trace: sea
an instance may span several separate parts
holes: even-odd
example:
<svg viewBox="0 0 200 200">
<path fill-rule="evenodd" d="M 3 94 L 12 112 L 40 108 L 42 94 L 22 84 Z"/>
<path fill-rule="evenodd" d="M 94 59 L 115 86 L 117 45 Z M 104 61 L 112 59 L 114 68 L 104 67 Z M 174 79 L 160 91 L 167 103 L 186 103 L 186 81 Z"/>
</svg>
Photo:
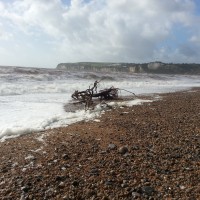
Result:
<svg viewBox="0 0 200 200">
<path fill-rule="evenodd" d="M 1 66 L 0 69 L 0 140 L 3 141 L 6 139 L 26 134 L 64 126 L 83 120 L 93 120 L 101 114 L 101 108 L 97 106 L 94 110 L 79 109 L 75 111 L 66 111 L 65 106 L 72 103 L 71 95 L 75 90 L 82 91 L 92 87 L 95 80 L 99 81 L 98 90 L 113 87 L 111 86 L 121 89 L 118 94 L 121 96 L 133 95 L 129 92 L 135 93 L 137 95 L 145 95 L 179 91 L 186 90 L 193 87 L 200 87 L 200 76 L 196 75 L 173 75 L 143 74 L 139 73 L 135 74 L 121 73 L 104 73 L 77 71 L 71 72 L 63 70 L 42 68 L 17 67 Z M 143 101 L 135 97 L 133 104 L 137 104 Z"/>
</svg>

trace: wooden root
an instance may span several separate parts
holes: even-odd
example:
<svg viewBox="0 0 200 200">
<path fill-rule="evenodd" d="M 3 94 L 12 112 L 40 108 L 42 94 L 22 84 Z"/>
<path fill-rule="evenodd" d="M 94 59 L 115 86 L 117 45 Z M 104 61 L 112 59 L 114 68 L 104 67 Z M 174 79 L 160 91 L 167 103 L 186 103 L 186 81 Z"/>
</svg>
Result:
<svg viewBox="0 0 200 200">
<path fill-rule="evenodd" d="M 101 90 L 98 93 L 97 88 L 99 82 L 97 81 L 95 81 L 93 87 L 88 89 L 84 91 L 80 91 L 80 93 L 77 89 L 71 96 L 74 100 L 78 100 L 79 103 L 84 103 L 85 105 L 85 111 L 93 106 L 93 99 L 98 98 L 96 99 L 100 99 L 100 101 L 105 100 L 117 99 L 118 97 L 118 88 L 116 88 L 112 87 L 107 89 Z"/>
</svg>

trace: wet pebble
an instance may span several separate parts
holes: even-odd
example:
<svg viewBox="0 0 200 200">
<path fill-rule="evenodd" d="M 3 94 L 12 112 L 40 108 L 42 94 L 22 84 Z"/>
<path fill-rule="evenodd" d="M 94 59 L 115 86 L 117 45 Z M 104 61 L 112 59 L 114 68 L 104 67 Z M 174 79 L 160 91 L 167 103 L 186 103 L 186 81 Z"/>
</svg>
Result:
<svg viewBox="0 0 200 200">
<path fill-rule="evenodd" d="M 118 151 L 119 151 L 119 153 L 123 155 L 127 153 L 128 151 L 128 147 L 127 146 L 124 146 L 120 147 Z"/>
<path fill-rule="evenodd" d="M 62 182 L 55 188 L 59 191 L 59 190 L 63 190 L 65 188 L 65 184 Z"/>
</svg>

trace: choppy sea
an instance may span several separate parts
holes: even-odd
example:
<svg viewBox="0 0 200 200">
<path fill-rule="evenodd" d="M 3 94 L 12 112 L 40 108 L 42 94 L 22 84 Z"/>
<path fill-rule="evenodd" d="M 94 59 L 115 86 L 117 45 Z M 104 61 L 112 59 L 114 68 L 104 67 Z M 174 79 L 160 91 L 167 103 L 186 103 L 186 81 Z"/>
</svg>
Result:
<svg viewBox="0 0 200 200">
<path fill-rule="evenodd" d="M 24 134 L 56 127 L 65 126 L 84 119 L 85 120 L 93 119 L 98 116 L 98 112 L 92 111 L 77 110 L 76 112 L 66 112 L 64 108 L 64 104 L 71 102 L 71 94 L 76 90 L 84 90 L 92 86 L 95 80 L 102 80 L 99 84 L 99 89 L 109 88 L 113 86 L 117 88 L 124 89 L 134 93 L 137 95 L 142 94 L 148 94 L 170 92 L 178 91 L 188 89 L 192 87 L 200 87 L 200 76 L 180 75 L 131 74 L 121 73 L 110 73 L 76 72 L 69 72 L 55 69 L 12 67 L 0 67 L 0 139 L 3 140 L 6 138 L 15 137 Z M 120 93 L 121 96 L 130 95 L 124 91 Z M 138 99 L 136 102 L 140 102 Z"/>
</svg>

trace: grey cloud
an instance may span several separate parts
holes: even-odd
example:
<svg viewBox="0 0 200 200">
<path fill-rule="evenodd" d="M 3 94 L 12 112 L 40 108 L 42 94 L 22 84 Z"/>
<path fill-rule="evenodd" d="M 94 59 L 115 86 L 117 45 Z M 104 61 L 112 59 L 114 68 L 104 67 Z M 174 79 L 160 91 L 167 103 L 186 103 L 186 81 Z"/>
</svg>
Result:
<svg viewBox="0 0 200 200">
<path fill-rule="evenodd" d="M 20 28 L 26 32 L 38 33 L 38 29 L 44 36 L 46 35 L 53 41 L 55 41 L 54 52 L 57 60 L 61 59 L 64 61 L 112 61 L 143 62 L 156 59 L 175 59 L 176 54 L 176 60 L 186 58 L 183 56 L 188 56 L 195 55 L 192 46 L 190 49 L 183 46 L 178 46 L 171 51 L 161 45 L 158 49 L 159 44 L 168 39 L 173 28 L 178 22 L 185 26 L 194 26 L 197 17 L 193 14 L 195 3 L 191 0 L 178 0 L 174 1 L 162 0 L 125 0 L 121 1 L 111 0 L 91 0 L 86 3 L 82 0 L 72 0 L 70 5 L 64 5 L 61 0 L 40 0 L 30 1 L 32 0 L 22 1 L 17 0 L 9 6 L 2 5 L 7 8 L 4 17 L 16 26 L 16 28 Z"/>
<path fill-rule="evenodd" d="M 182 54 L 187 57 L 189 58 L 192 57 L 198 56 L 199 53 L 198 53 L 200 49 L 200 48 L 197 47 L 199 46 L 192 45 L 188 43 L 189 44 L 184 44 L 180 46 L 179 50 L 180 54 Z"/>
</svg>

